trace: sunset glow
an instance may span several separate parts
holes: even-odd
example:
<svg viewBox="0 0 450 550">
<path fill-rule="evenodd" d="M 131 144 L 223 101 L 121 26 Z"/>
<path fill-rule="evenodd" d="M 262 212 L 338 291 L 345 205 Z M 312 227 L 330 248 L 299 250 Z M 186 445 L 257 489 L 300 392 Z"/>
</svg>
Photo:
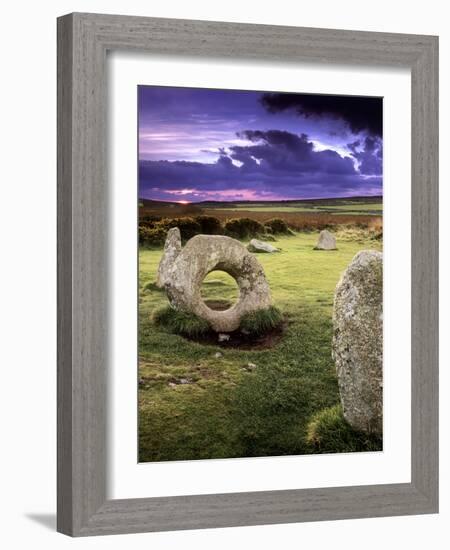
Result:
<svg viewBox="0 0 450 550">
<path fill-rule="evenodd" d="M 184 204 L 208 200 L 221 201 L 268 201 L 328 197 L 371 196 L 382 194 L 382 99 L 378 98 L 273 93 L 145 86 L 139 86 L 139 194 L 141 198 L 178 202 Z"/>
</svg>

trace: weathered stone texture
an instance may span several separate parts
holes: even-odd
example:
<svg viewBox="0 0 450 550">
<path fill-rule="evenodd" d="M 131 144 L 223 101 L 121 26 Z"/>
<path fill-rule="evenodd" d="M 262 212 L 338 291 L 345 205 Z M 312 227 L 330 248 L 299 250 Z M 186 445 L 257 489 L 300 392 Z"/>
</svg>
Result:
<svg viewBox="0 0 450 550">
<path fill-rule="evenodd" d="M 328 230 L 322 230 L 319 235 L 318 241 L 315 248 L 317 250 L 336 250 L 336 240 L 335 236 L 331 234 Z"/>
<path fill-rule="evenodd" d="M 258 260 L 238 241 L 229 237 L 222 236 L 198 235 L 189 240 L 168 269 L 165 284 L 166 291 L 171 305 L 176 309 L 190 312 L 208 321 L 214 330 L 221 333 L 231 332 L 238 329 L 243 315 L 256 310 L 268 308 L 271 304 L 271 298 L 269 286 L 262 267 Z M 201 285 L 207 274 L 214 270 L 224 271 L 235 279 L 239 288 L 239 296 L 237 302 L 230 308 L 224 311 L 211 310 L 204 302 L 201 295 Z"/>
<path fill-rule="evenodd" d="M 382 434 L 383 383 L 382 379 L 383 361 L 383 331 L 382 308 L 383 289 L 382 278 L 382 254 L 377 251 L 368 250 L 357 253 L 340 279 L 335 292 L 333 322 L 334 329 L 333 342 L 333 355 L 336 365 L 341 401 L 345 418 L 355 429 L 370 433 Z"/>
<path fill-rule="evenodd" d="M 173 265 L 174 261 L 181 251 L 181 237 L 179 228 L 175 227 L 168 231 L 165 243 L 163 255 L 160 261 L 158 268 L 156 284 L 159 288 L 163 288 L 167 280 L 169 268 Z"/>
<path fill-rule="evenodd" d="M 250 252 L 255 253 L 276 253 L 281 251 L 277 248 L 266 242 L 256 239 L 252 239 L 248 245 L 247 244 L 247 248 Z"/>
</svg>

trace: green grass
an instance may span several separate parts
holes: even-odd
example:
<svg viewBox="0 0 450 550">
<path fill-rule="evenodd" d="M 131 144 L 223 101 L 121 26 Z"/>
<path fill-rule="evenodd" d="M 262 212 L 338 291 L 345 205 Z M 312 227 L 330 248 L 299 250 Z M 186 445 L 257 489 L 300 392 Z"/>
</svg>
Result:
<svg viewBox="0 0 450 550">
<path fill-rule="evenodd" d="M 278 308 L 272 306 L 268 308 L 259 310 L 246 314 L 241 320 L 240 329 L 250 334 L 257 335 L 261 335 L 281 325 L 283 319 L 282 314 Z"/>
<path fill-rule="evenodd" d="M 188 340 L 154 323 L 154 311 L 167 306 L 166 294 L 152 285 L 162 250 L 140 250 L 140 342 L 139 395 L 140 461 L 154 461 L 296 454 L 324 452 L 324 441 L 320 448 L 307 437 L 315 414 L 340 404 L 334 364 L 331 357 L 332 309 L 334 290 L 341 274 L 356 253 L 364 248 L 381 249 L 381 242 L 362 238 L 338 241 L 339 251 L 313 251 L 319 233 L 303 233 L 293 237 L 279 237 L 277 244 L 283 251 L 277 255 L 258 255 L 270 285 L 274 304 L 285 316 L 287 325 L 283 338 L 273 349 L 241 350 L 204 345 Z M 225 273 L 213 272 L 205 280 L 203 295 L 205 299 L 235 301 L 236 286 Z M 249 371 L 247 364 L 252 363 L 257 366 Z M 222 357 L 214 357 L 220 350 Z M 364 450 L 372 450 L 367 443 Z"/>
<path fill-rule="evenodd" d="M 380 437 L 376 435 L 370 435 L 354 430 L 346 421 L 343 416 L 341 405 L 336 406 L 322 410 L 313 416 L 308 426 L 306 439 L 308 444 L 318 452 L 323 453 L 355 452 L 362 451 L 374 451 L 382 449 L 382 441 Z"/>
<path fill-rule="evenodd" d="M 190 313 L 175 310 L 169 306 L 165 306 L 155 311 L 153 319 L 156 324 L 172 333 L 183 335 L 189 337 L 197 337 L 207 333 L 210 329 L 209 323 L 195 315 Z"/>
<path fill-rule="evenodd" d="M 353 203 L 328 205 L 303 203 L 291 203 L 287 206 L 278 203 L 265 205 L 249 203 L 232 206 L 221 205 L 219 209 L 232 211 L 269 212 L 279 213 L 286 212 L 313 213 L 328 212 L 336 214 L 357 214 L 364 215 L 371 214 L 382 215 L 383 207 L 382 203 L 361 203 L 357 202 Z"/>
</svg>

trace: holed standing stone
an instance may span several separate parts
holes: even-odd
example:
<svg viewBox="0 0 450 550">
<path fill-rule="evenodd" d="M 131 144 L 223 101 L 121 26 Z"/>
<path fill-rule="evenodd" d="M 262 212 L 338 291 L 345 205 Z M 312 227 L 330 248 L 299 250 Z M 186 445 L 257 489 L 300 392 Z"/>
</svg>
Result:
<svg viewBox="0 0 450 550">
<path fill-rule="evenodd" d="M 226 236 L 208 235 L 197 235 L 189 240 L 173 262 L 168 271 L 165 287 L 168 298 L 172 307 L 180 311 L 190 312 L 207 321 L 213 330 L 219 333 L 225 333 L 237 330 L 244 315 L 262 309 L 267 309 L 272 303 L 270 289 L 262 267 L 256 257 L 247 250 L 243 244 L 236 240 Z M 239 296 L 237 302 L 231 307 L 224 311 L 211 310 L 205 303 L 201 295 L 201 285 L 207 274 L 216 270 L 225 272 L 235 279 L 239 289 Z"/>
</svg>

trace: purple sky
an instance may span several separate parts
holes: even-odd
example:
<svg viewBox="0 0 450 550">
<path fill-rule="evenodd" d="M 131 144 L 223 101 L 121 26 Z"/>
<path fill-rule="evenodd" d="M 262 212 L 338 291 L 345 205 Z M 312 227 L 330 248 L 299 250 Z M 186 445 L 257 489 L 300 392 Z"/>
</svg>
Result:
<svg viewBox="0 0 450 550">
<path fill-rule="evenodd" d="M 139 197 L 159 200 L 197 202 L 205 200 L 272 200 L 382 195 L 382 99 L 378 98 L 183 88 L 138 86 L 139 142 Z"/>
</svg>

